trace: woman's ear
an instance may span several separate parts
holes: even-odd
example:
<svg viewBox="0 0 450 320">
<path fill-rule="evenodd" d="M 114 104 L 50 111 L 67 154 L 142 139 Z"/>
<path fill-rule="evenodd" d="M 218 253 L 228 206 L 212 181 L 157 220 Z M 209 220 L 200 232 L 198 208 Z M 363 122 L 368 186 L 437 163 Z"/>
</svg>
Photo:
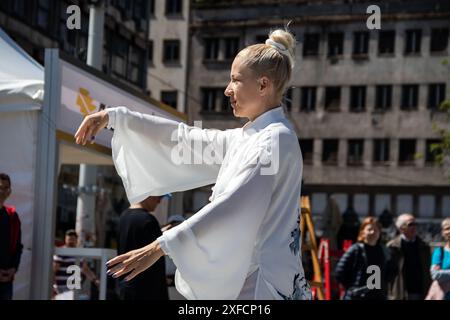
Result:
<svg viewBox="0 0 450 320">
<path fill-rule="evenodd" d="M 270 85 L 270 80 L 265 76 L 264 76 L 259 79 L 259 91 L 261 95 L 267 95 L 268 90 Z"/>
</svg>

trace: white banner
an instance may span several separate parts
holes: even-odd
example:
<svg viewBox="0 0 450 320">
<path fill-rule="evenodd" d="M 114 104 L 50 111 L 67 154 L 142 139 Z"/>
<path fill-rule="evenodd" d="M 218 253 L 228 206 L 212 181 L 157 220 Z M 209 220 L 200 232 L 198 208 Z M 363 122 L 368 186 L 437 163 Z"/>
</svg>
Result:
<svg viewBox="0 0 450 320">
<path fill-rule="evenodd" d="M 74 135 L 84 116 L 98 111 L 102 108 L 106 107 L 125 106 L 132 110 L 148 114 L 152 114 L 175 120 L 183 120 L 157 106 L 135 96 L 126 91 L 103 80 L 63 60 L 60 60 L 61 68 L 61 107 L 59 113 L 58 129 L 70 134 Z M 112 132 L 107 130 L 103 130 L 96 136 L 96 143 L 97 143 L 109 148 L 112 136 Z"/>
</svg>

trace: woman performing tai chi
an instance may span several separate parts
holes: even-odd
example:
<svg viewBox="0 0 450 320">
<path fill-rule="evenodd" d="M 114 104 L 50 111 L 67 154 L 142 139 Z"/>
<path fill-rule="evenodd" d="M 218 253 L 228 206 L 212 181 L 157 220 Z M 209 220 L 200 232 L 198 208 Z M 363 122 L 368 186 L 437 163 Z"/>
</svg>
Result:
<svg viewBox="0 0 450 320">
<path fill-rule="evenodd" d="M 129 281 L 148 268 L 164 255 L 168 255 L 177 267 L 175 282 L 177 290 L 188 299 L 311 299 L 311 292 L 302 267 L 299 224 L 300 214 L 299 202 L 302 172 L 302 157 L 296 133 L 284 113 L 281 105 L 282 97 L 289 83 L 294 65 L 295 38 L 286 30 L 278 29 L 270 33 L 265 43 L 248 46 L 238 53 L 232 64 L 229 83 L 224 93 L 230 100 L 234 115 L 250 120 L 241 128 L 225 130 L 202 129 L 160 117 L 133 112 L 124 107 L 109 108 L 86 117 L 75 134 L 76 142 L 83 145 L 91 141 L 102 128 L 113 128 L 112 149 L 114 165 L 123 182 L 130 203 L 137 203 L 151 195 L 155 196 L 215 184 L 208 204 L 187 220 L 166 232 L 151 244 L 116 257 L 108 262 L 108 272 L 115 277 L 125 276 Z M 185 158 L 186 150 L 194 157 Z"/>
</svg>

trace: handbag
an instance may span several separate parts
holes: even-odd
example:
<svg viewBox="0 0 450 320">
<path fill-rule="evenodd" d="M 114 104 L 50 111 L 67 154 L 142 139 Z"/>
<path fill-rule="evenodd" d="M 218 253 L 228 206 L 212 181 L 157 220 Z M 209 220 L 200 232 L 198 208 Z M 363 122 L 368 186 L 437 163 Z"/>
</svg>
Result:
<svg viewBox="0 0 450 320">
<path fill-rule="evenodd" d="M 353 287 L 348 289 L 347 291 L 347 295 L 350 300 L 361 300 L 365 299 L 367 294 L 370 290 L 367 286 L 362 286 L 360 287 Z"/>
<path fill-rule="evenodd" d="M 446 293 L 450 291 L 450 282 L 444 283 L 439 283 L 439 281 L 435 280 L 434 280 L 430 286 L 429 290 L 425 299 L 426 300 L 444 300 L 446 295 Z M 441 246 L 441 256 L 443 260 L 444 257 L 444 250 Z M 441 263 L 440 263 L 442 266 L 442 260 Z"/>
</svg>

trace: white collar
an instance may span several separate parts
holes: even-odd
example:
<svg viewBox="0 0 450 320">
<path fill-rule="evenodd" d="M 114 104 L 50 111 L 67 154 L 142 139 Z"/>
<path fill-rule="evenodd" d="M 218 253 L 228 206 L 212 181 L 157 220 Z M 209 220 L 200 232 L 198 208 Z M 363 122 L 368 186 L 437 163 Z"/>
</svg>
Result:
<svg viewBox="0 0 450 320">
<path fill-rule="evenodd" d="M 285 118 L 285 115 L 282 106 L 276 107 L 269 110 L 258 116 L 255 120 L 247 122 L 242 128 L 246 134 L 251 135 L 263 129 L 272 123 L 277 122 Z"/>
<path fill-rule="evenodd" d="M 411 240 L 410 240 L 407 238 L 406 237 L 404 234 L 401 234 L 401 239 L 402 239 L 406 242 L 411 243 L 415 242 L 415 241 L 417 237 L 417 236 L 413 238 L 415 239 Z"/>
</svg>

